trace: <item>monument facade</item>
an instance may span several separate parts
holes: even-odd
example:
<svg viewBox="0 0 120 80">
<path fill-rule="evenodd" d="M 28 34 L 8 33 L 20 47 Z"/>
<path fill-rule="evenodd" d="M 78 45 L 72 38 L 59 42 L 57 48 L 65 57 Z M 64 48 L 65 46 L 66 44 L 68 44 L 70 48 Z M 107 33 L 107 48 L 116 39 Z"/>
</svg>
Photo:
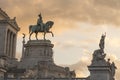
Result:
<svg viewBox="0 0 120 80">
<path fill-rule="evenodd" d="M 16 65 L 17 61 L 15 57 L 16 53 L 16 45 L 17 33 L 20 29 L 17 24 L 16 22 L 16 18 L 14 17 L 13 19 L 9 19 L 11 18 L 0 8 L 0 45 L 1 43 L 0 48 L 0 56 L 1 68 L 1 72 L 4 73 L 1 77 L 5 76 L 7 72 L 8 68 L 18 65 L 17 64 Z"/>
<path fill-rule="evenodd" d="M 0 45 L 1 43 L 0 50 L 0 56 L 6 56 L 10 58 L 15 58 L 15 56 L 16 50 L 15 52 L 16 48 L 16 45 L 17 33 L 20 29 L 17 24 L 15 18 L 11 19 L 9 17 L 4 11 L 0 9 Z"/>
</svg>

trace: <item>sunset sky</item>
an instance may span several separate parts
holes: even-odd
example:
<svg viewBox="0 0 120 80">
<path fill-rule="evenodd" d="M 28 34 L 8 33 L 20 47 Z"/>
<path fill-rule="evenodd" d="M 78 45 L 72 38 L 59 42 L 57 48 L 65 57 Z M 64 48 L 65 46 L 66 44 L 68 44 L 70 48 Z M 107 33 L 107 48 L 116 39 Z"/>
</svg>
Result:
<svg viewBox="0 0 120 80">
<path fill-rule="evenodd" d="M 111 58 L 111 62 L 113 61 L 115 62 L 117 67 L 116 80 L 120 80 L 120 69 L 120 0 L 0 0 L 0 8 L 6 12 L 11 18 L 16 17 L 17 22 L 19 26 L 21 29 L 18 34 L 17 46 L 17 50 L 16 52 L 18 57 L 20 58 L 22 49 L 22 33 L 24 33 L 27 35 L 26 40 L 27 42 L 29 34 L 28 33 L 28 29 L 29 25 L 35 25 L 38 18 L 38 14 L 41 13 L 43 18 L 43 22 L 50 21 L 48 20 L 54 21 L 54 24 L 52 29 L 51 29 L 55 36 L 56 37 L 52 37 L 51 34 L 47 34 L 46 38 L 51 40 L 51 41 L 54 45 L 54 60 L 56 64 L 61 65 L 66 65 L 70 66 L 71 69 L 75 69 L 78 77 L 85 77 L 89 75 L 89 71 L 87 70 L 87 66 L 90 65 L 92 57 L 92 53 L 97 49 L 100 47 L 98 46 L 102 33 L 106 33 L 107 34 L 105 42 L 105 52 L 107 55 L 106 59 L 110 57 Z M 39 32 L 39 40 L 43 37 Z M 35 39 L 33 34 L 31 39 Z"/>
</svg>

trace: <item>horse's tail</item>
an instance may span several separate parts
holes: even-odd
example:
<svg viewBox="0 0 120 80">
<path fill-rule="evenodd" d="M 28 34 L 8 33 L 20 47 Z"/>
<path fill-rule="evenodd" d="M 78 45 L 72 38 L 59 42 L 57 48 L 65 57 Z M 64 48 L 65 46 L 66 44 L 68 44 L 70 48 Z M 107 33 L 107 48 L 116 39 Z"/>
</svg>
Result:
<svg viewBox="0 0 120 80">
<path fill-rule="evenodd" d="M 32 25 L 30 25 L 29 28 L 29 34 L 31 31 Z"/>
</svg>

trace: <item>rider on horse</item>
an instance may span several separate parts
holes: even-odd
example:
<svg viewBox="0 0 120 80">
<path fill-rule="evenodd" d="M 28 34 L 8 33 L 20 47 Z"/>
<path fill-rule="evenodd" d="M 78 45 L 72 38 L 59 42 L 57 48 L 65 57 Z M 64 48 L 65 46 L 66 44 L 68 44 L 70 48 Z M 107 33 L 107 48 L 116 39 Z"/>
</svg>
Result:
<svg viewBox="0 0 120 80">
<path fill-rule="evenodd" d="M 39 26 L 41 30 L 44 30 L 43 25 L 44 25 L 43 22 L 41 14 L 38 15 L 39 17 L 37 21 L 37 26 Z"/>
<path fill-rule="evenodd" d="M 30 36 L 29 34 L 29 40 L 31 40 L 31 36 L 34 32 L 36 34 L 35 37 L 36 35 L 36 40 L 38 40 L 37 36 L 38 32 L 44 33 L 44 39 L 45 41 L 45 37 L 46 33 L 51 33 L 53 37 L 55 35 L 51 32 L 53 31 L 50 31 L 50 27 L 51 29 L 54 23 L 53 21 L 47 21 L 44 25 L 41 14 L 38 15 L 39 17 L 37 21 L 37 25 L 30 25 L 29 28 L 29 32 Z"/>
</svg>

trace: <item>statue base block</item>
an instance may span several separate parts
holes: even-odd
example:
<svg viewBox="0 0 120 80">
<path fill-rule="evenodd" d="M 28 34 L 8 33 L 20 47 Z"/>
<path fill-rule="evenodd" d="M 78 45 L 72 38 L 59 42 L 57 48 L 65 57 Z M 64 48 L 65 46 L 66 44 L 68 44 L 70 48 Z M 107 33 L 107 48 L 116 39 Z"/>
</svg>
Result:
<svg viewBox="0 0 120 80">
<path fill-rule="evenodd" d="M 22 63 L 24 64 L 21 66 L 28 67 L 32 67 L 38 64 L 38 62 L 44 62 L 53 63 L 53 57 L 52 59 L 53 55 L 53 50 L 52 49 L 54 45 L 50 43 L 52 42 L 49 40 L 31 40 L 27 42 L 28 43 L 24 45 L 24 52 L 21 60 L 21 64 Z"/>
<path fill-rule="evenodd" d="M 88 66 L 88 68 L 90 72 L 90 80 L 111 80 L 111 71 L 109 66 Z"/>
</svg>

